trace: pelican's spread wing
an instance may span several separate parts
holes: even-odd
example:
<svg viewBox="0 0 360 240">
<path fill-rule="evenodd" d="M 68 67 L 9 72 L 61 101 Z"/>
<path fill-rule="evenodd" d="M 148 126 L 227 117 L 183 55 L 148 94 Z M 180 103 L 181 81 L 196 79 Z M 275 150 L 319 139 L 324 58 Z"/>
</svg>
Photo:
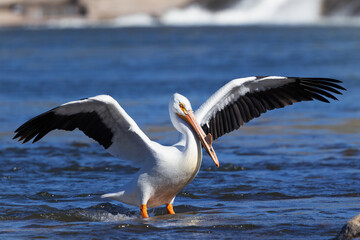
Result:
<svg viewBox="0 0 360 240">
<path fill-rule="evenodd" d="M 55 129 L 59 129 L 72 131 L 77 128 L 84 132 L 87 136 L 94 139 L 113 155 L 120 158 L 125 158 L 133 161 L 137 163 L 152 156 L 149 146 L 151 141 L 141 130 L 134 121 L 112 97 L 105 95 L 100 95 L 94 97 L 66 103 L 29 120 L 17 129 L 14 139 L 18 138 L 24 143 L 34 138 L 34 142 L 39 140 L 48 133 Z"/>
<path fill-rule="evenodd" d="M 336 83 L 342 83 L 338 80 L 325 78 L 306 78 L 284 77 L 271 76 L 267 77 L 252 77 L 236 79 L 231 81 L 222 87 L 205 102 L 200 107 L 195 113 L 196 118 L 206 134 L 211 133 L 214 140 L 225 134 L 237 129 L 245 123 L 259 116 L 268 110 L 272 110 L 276 108 L 282 108 L 295 102 L 317 100 L 325 102 L 330 102 L 325 98 L 338 99 L 332 94 L 341 94 L 338 90 L 346 90 Z"/>
</svg>

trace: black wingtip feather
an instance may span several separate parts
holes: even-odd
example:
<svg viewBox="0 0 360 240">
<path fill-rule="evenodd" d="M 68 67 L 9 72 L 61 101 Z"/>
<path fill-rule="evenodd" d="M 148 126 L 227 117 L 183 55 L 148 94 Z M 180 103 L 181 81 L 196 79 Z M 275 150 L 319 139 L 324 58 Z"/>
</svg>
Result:
<svg viewBox="0 0 360 240">
<path fill-rule="evenodd" d="M 336 83 L 344 83 L 341 81 L 336 79 L 324 78 L 296 78 L 300 81 L 305 82 L 309 82 L 313 84 L 317 84 L 330 86 L 338 89 L 346 91 L 347 89 Z"/>
<path fill-rule="evenodd" d="M 340 80 L 329 78 L 310 78 L 308 79 L 313 79 L 321 81 L 324 81 L 336 83 L 342 83 L 342 81 Z"/>
<path fill-rule="evenodd" d="M 325 91 L 320 88 L 312 86 L 313 85 L 309 85 L 302 83 L 299 84 L 302 86 L 302 87 L 310 92 L 317 93 L 320 95 L 322 95 L 326 97 L 330 98 L 334 100 L 337 100 L 337 98 L 328 92 Z"/>
<path fill-rule="evenodd" d="M 322 102 L 329 103 L 329 99 L 338 100 L 333 94 L 343 95 L 340 91 L 346 91 L 346 89 L 338 84 L 342 83 L 342 81 L 336 79 L 326 78 L 309 78 L 287 77 L 290 80 L 296 80 L 293 82 L 289 81 L 289 83 L 277 87 L 260 90 L 254 90 L 243 95 L 236 99 L 231 103 L 234 107 L 235 111 L 228 114 L 228 109 L 232 105 L 228 105 L 214 115 L 216 116 L 220 115 L 223 124 L 214 124 L 217 118 L 210 119 L 208 126 L 203 125 L 203 128 L 206 133 L 212 133 L 215 139 L 240 127 L 240 126 L 254 118 L 259 117 L 260 115 L 268 110 L 272 110 L 276 108 L 282 108 L 297 102 L 317 100 Z M 256 80 L 266 77 L 260 76 Z M 219 126 L 225 130 L 218 129 Z M 269 78 L 269 81 L 275 80 L 273 79 Z"/>
<path fill-rule="evenodd" d="M 78 128 L 82 131 L 88 136 L 99 142 L 106 149 L 112 144 L 112 140 L 113 134 L 110 128 L 105 125 L 102 121 L 100 117 L 95 111 L 91 112 L 82 112 L 74 114 L 68 115 L 60 115 L 55 113 L 57 107 L 31 119 L 25 123 L 15 130 L 15 136 L 12 138 L 15 139 L 19 138 L 18 141 L 25 143 L 29 141 L 34 138 L 33 143 L 37 142 L 52 130 L 59 129 L 71 131 Z"/>
</svg>

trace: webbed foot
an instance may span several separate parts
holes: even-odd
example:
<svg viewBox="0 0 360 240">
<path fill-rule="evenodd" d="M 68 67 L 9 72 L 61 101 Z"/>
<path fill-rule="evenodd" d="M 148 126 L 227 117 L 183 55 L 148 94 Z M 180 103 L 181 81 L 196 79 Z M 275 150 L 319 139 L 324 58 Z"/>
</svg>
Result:
<svg viewBox="0 0 360 240">
<path fill-rule="evenodd" d="M 146 204 L 142 204 L 140 208 L 142 217 L 144 218 L 148 218 L 149 217 L 147 211 L 147 205 Z"/>
<path fill-rule="evenodd" d="M 173 209 L 173 205 L 172 204 L 168 204 L 166 205 L 167 211 L 169 214 L 175 214 L 174 210 Z"/>
</svg>

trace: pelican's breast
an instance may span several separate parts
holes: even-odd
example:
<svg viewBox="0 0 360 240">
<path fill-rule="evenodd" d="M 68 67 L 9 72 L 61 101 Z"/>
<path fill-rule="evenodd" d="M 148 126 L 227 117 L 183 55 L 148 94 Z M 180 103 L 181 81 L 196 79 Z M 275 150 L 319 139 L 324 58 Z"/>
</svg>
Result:
<svg viewBox="0 0 360 240">
<path fill-rule="evenodd" d="M 151 185 L 152 192 L 148 202 L 148 207 L 156 207 L 171 202 L 174 197 L 195 178 L 200 168 L 202 159 L 202 155 L 201 142 L 193 144 L 188 150 L 184 151 L 176 147 L 165 147 L 166 151 L 162 151 L 161 156 L 158 156 L 158 160 L 155 168 L 152 169 L 147 177 Z"/>
</svg>

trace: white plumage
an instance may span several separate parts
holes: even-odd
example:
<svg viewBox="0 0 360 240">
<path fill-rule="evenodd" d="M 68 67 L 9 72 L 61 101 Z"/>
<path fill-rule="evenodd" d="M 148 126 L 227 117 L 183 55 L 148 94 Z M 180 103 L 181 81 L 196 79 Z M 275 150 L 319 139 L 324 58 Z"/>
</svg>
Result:
<svg viewBox="0 0 360 240">
<path fill-rule="evenodd" d="M 28 121 L 17 129 L 15 137 L 24 143 L 34 138 L 34 142 L 38 141 L 49 132 L 55 129 L 72 130 L 78 128 L 88 136 L 96 140 L 110 153 L 118 158 L 127 159 L 140 168 L 131 181 L 122 187 L 115 186 L 114 189 L 118 192 L 106 194 L 102 196 L 140 207 L 143 218 L 148 216 L 146 207 L 155 207 L 166 204 L 168 212 L 174 214 L 172 204 L 176 195 L 195 178 L 200 168 L 202 159 L 202 146 L 206 149 L 217 166 L 219 164 L 215 153 L 212 147 L 212 140 L 239 128 L 243 124 L 269 110 L 286 106 L 296 102 L 316 99 L 321 101 L 328 102 L 325 97 L 336 99 L 331 93 L 341 94 L 337 89 L 346 90 L 339 85 L 340 81 L 332 79 L 318 78 L 262 77 L 249 77 L 232 80 L 221 88 L 206 101 L 194 114 L 190 103 L 187 98 L 179 94 L 174 94 L 169 102 L 169 112 L 172 123 L 182 136 L 180 141 L 171 146 L 163 146 L 149 139 L 122 107 L 110 96 L 102 95 L 63 104 Z"/>
</svg>

